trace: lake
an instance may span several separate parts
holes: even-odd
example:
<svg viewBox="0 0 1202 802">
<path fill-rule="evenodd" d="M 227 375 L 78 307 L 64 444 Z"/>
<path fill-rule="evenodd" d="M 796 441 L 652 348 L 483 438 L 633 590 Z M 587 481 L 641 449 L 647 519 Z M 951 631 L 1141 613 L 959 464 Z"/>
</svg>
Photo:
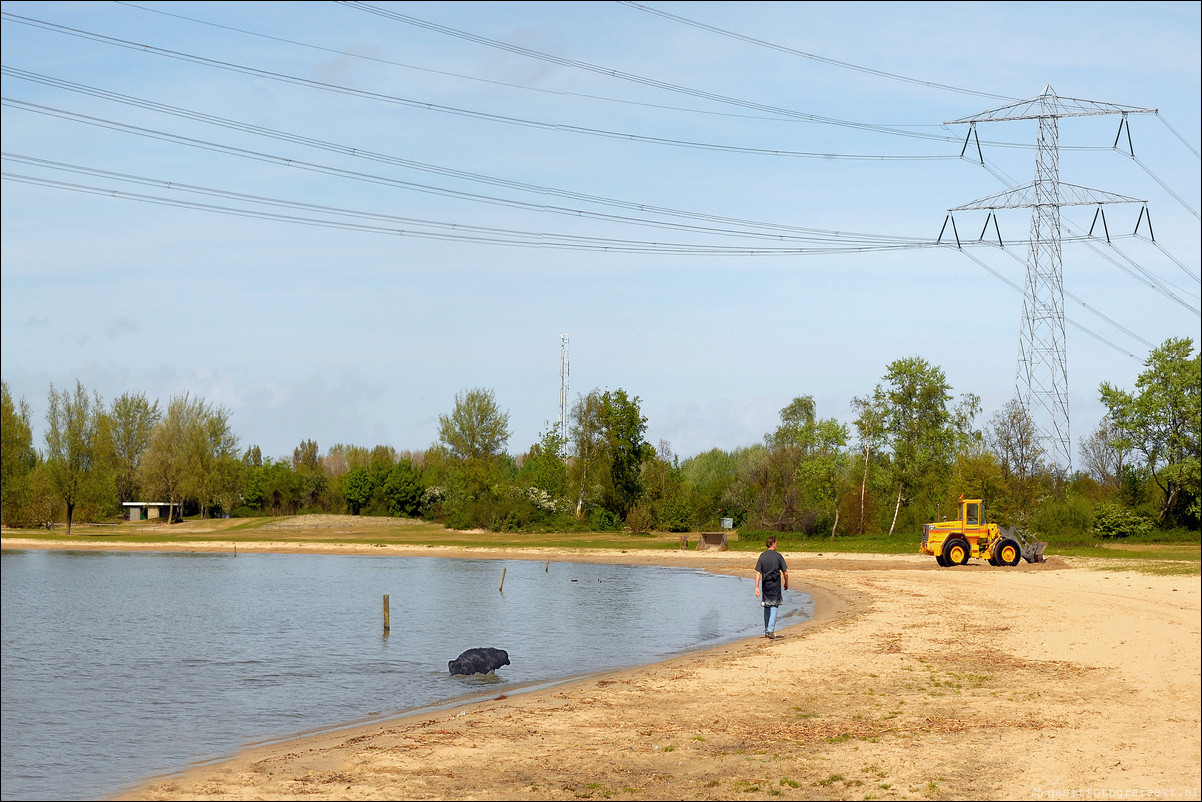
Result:
<svg viewBox="0 0 1202 802">
<path fill-rule="evenodd" d="M 99 799 L 151 776 L 181 770 L 192 762 L 229 756 L 247 745 L 515 692 L 605 671 L 644 664 L 762 633 L 762 616 L 750 579 L 716 575 L 693 569 L 532 561 L 362 556 L 5 550 L 0 557 L 2 584 L 2 748 L 0 798 L 9 799 Z M 507 649 L 512 664 L 487 677 L 450 676 L 447 662 L 473 646 Z M 787 591 L 784 624 L 812 614 L 812 600 L 804 593 Z M 390 632 L 383 633 L 383 595 L 389 595 Z"/>
</svg>

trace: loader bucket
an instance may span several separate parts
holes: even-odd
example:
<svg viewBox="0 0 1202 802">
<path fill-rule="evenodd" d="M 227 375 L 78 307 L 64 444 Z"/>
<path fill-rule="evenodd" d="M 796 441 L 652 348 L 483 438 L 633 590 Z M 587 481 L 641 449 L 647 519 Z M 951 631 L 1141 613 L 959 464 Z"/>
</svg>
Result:
<svg viewBox="0 0 1202 802">
<path fill-rule="evenodd" d="M 999 527 L 999 530 L 1008 537 L 1017 540 L 1021 547 L 1021 557 L 1029 563 L 1039 563 L 1046 562 L 1044 556 L 1044 552 L 1048 545 L 1048 543 L 1041 541 L 1028 541 L 1020 534 L 1015 531 L 1015 527 Z"/>
<path fill-rule="evenodd" d="M 1048 544 L 1042 541 L 1035 541 L 1028 545 L 1025 545 L 1022 549 L 1022 557 L 1029 563 L 1038 563 L 1045 562 L 1044 552 Z"/>
</svg>

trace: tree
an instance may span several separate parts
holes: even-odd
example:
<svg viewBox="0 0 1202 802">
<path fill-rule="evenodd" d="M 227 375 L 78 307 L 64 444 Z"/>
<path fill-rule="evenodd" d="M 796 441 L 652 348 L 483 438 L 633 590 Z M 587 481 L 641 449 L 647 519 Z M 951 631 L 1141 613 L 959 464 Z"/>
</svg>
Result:
<svg viewBox="0 0 1202 802">
<path fill-rule="evenodd" d="M 373 490 L 373 485 L 369 470 L 365 467 L 361 466 L 353 468 L 343 476 L 342 488 L 343 496 L 350 508 L 352 515 L 358 515 L 363 508 L 370 502 Z"/>
<path fill-rule="evenodd" d="M 465 459 L 494 457 L 502 454 L 510 436 L 508 412 L 502 412 L 496 402 L 492 391 L 476 388 L 456 395 L 455 407 L 451 415 L 440 415 L 439 438 L 451 451 L 454 456 Z"/>
<path fill-rule="evenodd" d="M 801 464 L 798 479 L 811 487 L 811 497 L 821 511 L 832 515 L 830 538 L 835 538 L 839 522 L 839 510 L 838 503 L 845 452 L 849 436 L 848 427 L 833 418 L 818 420 L 815 425 L 814 434 L 808 458 Z"/>
<path fill-rule="evenodd" d="M 736 526 L 742 526 L 752 505 L 749 500 L 750 488 L 745 467 L 748 452 L 764 452 L 765 446 L 757 444 L 748 449 L 742 449 L 732 452 L 713 449 L 686 460 L 681 466 L 681 478 L 690 496 L 693 521 L 702 526 L 717 526 L 723 517 L 730 517 Z"/>
<path fill-rule="evenodd" d="M 1016 398 L 1009 401 L 991 417 L 986 434 L 986 443 L 998 460 L 1005 478 L 1015 477 L 1021 484 L 1042 470 L 1045 453 L 1038 428 L 1024 405 Z"/>
<path fill-rule="evenodd" d="M 766 438 L 770 448 L 798 448 L 804 453 L 810 449 L 813 441 L 816 412 L 816 406 L 812 396 L 801 396 L 796 398 L 780 411 L 781 425 Z"/>
<path fill-rule="evenodd" d="M 1164 524 L 1174 515 L 1195 525 L 1202 516 L 1202 491 L 1200 475 L 1200 449 L 1202 445 L 1202 406 L 1200 402 L 1202 379 L 1202 364 L 1190 338 L 1170 338 L 1152 352 L 1136 382 L 1137 392 L 1129 393 L 1104 382 L 1099 388 L 1101 399 L 1108 409 L 1109 416 L 1121 434 L 1116 441 L 1120 446 L 1129 446 L 1144 456 L 1150 475 L 1162 494 L 1158 519 Z"/>
<path fill-rule="evenodd" d="M 384 483 L 383 491 L 388 507 L 389 515 L 396 517 L 417 515 L 421 508 L 421 500 L 424 489 L 421 472 L 409 459 L 402 459 L 394 464 Z"/>
<path fill-rule="evenodd" d="M 51 487 L 56 496 L 65 504 L 67 529 L 70 534 L 76 509 L 81 504 L 100 505 L 113 497 L 113 481 L 109 463 L 112 451 L 111 434 L 100 396 L 96 393 L 88 394 L 78 380 L 74 393 L 64 390 L 58 393 L 51 383 L 48 400 L 46 442 L 47 446 L 46 464 Z"/>
<path fill-rule="evenodd" d="M 327 479 L 316 441 L 309 439 L 301 442 L 294 450 L 292 461 L 292 467 L 297 476 L 300 486 L 300 503 L 302 508 L 308 508 L 315 505 L 327 487 Z"/>
<path fill-rule="evenodd" d="M 1079 439 L 1079 450 L 1083 469 L 1099 484 L 1117 489 L 1121 486 L 1121 481 L 1130 448 L 1109 416 L 1104 416 L 1092 433 Z"/>
<path fill-rule="evenodd" d="M 575 458 L 572 463 L 573 483 L 577 489 L 575 513 L 578 519 L 583 518 L 586 499 L 597 484 L 596 477 L 600 472 L 598 464 L 603 457 L 605 445 L 601 395 L 596 389 L 585 396 L 579 396 L 572 409 L 569 435 L 573 446 Z"/>
<path fill-rule="evenodd" d="M 299 480 L 287 462 L 265 458 L 255 464 L 251 461 L 243 460 L 244 480 L 242 501 L 249 507 L 275 515 L 296 513 L 300 503 Z"/>
<path fill-rule="evenodd" d="M 31 412 L 28 403 L 23 399 L 15 405 L 7 383 L 0 383 L 2 390 L 2 409 L 0 413 L 0 458 L 2 462 L 0 469 L 0 519 L 6 526 L 20 526 L 32 523 L 29 513 L 30 504 L 33 498 L 34 472 L 38 465 L 38 455 L 32 444 Z"/>
<path fill-rule="evenodd" d="M 832 538 L 838 526 L 838 484 L 842 469 L 843 452 L 848 436 L 848 428 L 833 419 L 819 420 L 813 396 L 798 396 L 780 412 L 781 424 L 764 438 L 770 452 L 759 475 L 759 486 L 766 495 L 760 501 L 760 516 L 773 528 L 811 533 L 830 525 Z"/>
<path fill-rule="evenodd" d="M 692 511 L 678 458 L 673 453 L 669 441 L 661 439 L 657 449 L 649 449 L 642 468 L 642 481 L 646 503 L 638 503 L 631 510 L 646 510 L 646 528 L 654 527 L 671 532 L 688 532 L 692 521 Z M 627 523 L 634 532 L 639 528 L 632 524 L 632 516 L 628 514 Z"/>
<path fill-rule="evenodd" d="M 651 453 L 651 446 L 644 439 L 648 419 L 640 413 L 638 397 L 630 398 L 623 389 L 613 391 L 607 391 L 601 395 L 602 409 L 601 417 L 610 466 L 609 481 L 604 494 L 606 507 L 622 521 L 642 493 L 641 467 L 645 457 Z"/>
<path fill-rule="evenodd" d="M 213 407 L 198 399 L 195 416 L 190 422 L 186 438 L 188 473 L 187 488 L 198 502 L 202 519 L 206 517 L 210 507 L 221 506 L 227 509 L 232 506 L 237 495 L 241 464 L 236 455 L 238 440 L 229 423 L 230 413 L 223 407 Z"/>
<path fill-rule="evenodd" d="M 198 399 L 194 400 L 186 393 L 170 399 L 166 414 L 153 429 L 149 443 L 139 467 L 139 480 L 145 491 L 157 501 L 169 503 L 169 524 L 182 516 L 182 505 L 186 494 L 194 486 L 189 443 L 194 439 L 194 430 L 201 425 L 205 411 L 204 402 Z"/>
<path fill-rule="evenodd" d="M 863 466 L 861 477 L 859 495 L 859 516 L 857 532 L 863 534 L 866 530 L 866 507 L 867 495 L 870 482 L 870 469 L 873 454 L 878 453 L 886 446 L 887 422 L 882 398 L 879 393 L 869 398 L 853 397 L 852 406 L 858 413 L 854 423 L 860 438 L 860 446 L 863 451 Z"/>
<path fill-rule="evenodd" d="M 566 496 L 568 485 L 568 467 L 563 457 L 565 442 L 557 426 L 549 426 L 541 436 L 539 442 L 533 445 L 523 459 L 519 479 L 524 485 L 542 490 L 552 498 L 558 500 Z"/>
<path fill-rule="evenodd" d="M 255 444 L 248 448 L 243 454 L 242 461 L 245 468 L 258 468 L 263 466 L 264 462 L 259 445 Z"/>
<path fill-rule="evenodd" d="M 874 403 L 880 404 L 884 412 L 891 459 L 893 483 L 897 493 L 889 534 L 894 531 L 902 501 L 926 501 L 926 518 L 934 521 L 938 503 L 950 475 L 957 434 L 946 404 L 951 398 L 950 387 L 942 370 L 919 357 L 911 357 L 890 362 L 883 385 L 878 385 Z"/>
<path fill-rule="evenodd" d="M 981 413 L 981 404 L 980 397 L 973 393 L 963 393 L 950 414 L 950 423 L 954 439 L 957 457 L 977 455 L 983 451 L 985 439 L 983 433 L 974 428 L 975 420 Z"/>
<path fill-rule="evenodd" d="M 149 444 L 154 427 L 162 417 L 157 402 L 150 403 L 144 394 L 125 393 L 113 401 L 109 413 L 112 423 L 115 477 L 118 502 L 138 501 L 139 489 L 137 478 L 141 459 Z"/>
</svg>

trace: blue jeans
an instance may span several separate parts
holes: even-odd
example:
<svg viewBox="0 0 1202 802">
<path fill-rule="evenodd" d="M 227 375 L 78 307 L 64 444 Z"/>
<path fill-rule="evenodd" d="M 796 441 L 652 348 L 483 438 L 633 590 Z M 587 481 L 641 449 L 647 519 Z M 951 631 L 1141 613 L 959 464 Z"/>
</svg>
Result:
<svg viewBox="0 0 1202 802">
<path fill-rule="evenodd" d="M 779 606 L 763 606 L 765 633 L 770 633 L 774 632 L 778 614 Z"/>
</svg>

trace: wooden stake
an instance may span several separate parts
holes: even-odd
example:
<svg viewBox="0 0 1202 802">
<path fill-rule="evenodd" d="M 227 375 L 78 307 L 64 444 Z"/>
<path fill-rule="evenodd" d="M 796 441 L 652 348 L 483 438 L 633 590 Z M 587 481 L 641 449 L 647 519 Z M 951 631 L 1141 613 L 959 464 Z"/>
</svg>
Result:
<svg viewBox="0 0 1202 802">
<path fill-rule="evenodd" d="M 499 590 L 503 595 L 503 586 L 505 578 L 505 574 L 507 570 L 507 568 L 503 568 L 503 572 L 500 586 Z"/>
<path fill-rule="evenodd" d="M 383 627 L 384 635 L 388 636 L 390 629 L 389 595 L 385 594 L 383 597 Z"/>
</svg>

